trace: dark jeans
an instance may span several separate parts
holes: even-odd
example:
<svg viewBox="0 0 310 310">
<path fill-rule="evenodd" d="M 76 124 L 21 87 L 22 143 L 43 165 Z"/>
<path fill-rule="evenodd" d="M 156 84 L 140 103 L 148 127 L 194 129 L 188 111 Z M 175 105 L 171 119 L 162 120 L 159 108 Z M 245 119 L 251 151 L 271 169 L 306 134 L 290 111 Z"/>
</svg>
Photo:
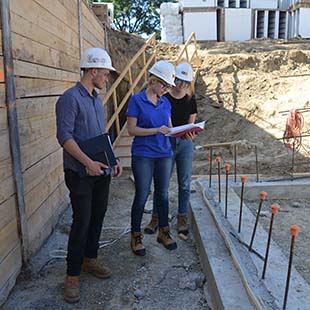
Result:
<svg viewBox="0 0 310 310">
<path fill-rule="evenodd" d="M 99 245 L 99 240 L 103 221 L 107 208 L 110 182 L 111 178 L 110 175 L 97 177 L 81 177 L 76 173 L 71 170 L 65 170 L 65 182 L 70 192 L 70 197 L 73 213 L 72 217 L 73 219 L 68 243 L 67 266 L 67 274 L 71 276 L 76 276 L 80 275 L 84 256 L 85 257 L 90 258 L 96 258 Z"/>
<path fill-rule="evenodd" d="M 168 226 L 168 211 L 169 207 L 168 194 L 168 190 L 170 178 L 171 163 L 172 159 L 171 157 L 159 158 L 151 158 L 135 156 L 132 156 L 132 167 L 135 183 L 135 195 L 131 212 L 131 232 L 141 232 L 141 223 L 144 209 L 150 190 L 152 179 L 154 179 L 154 202 L 158 211 L 159 223 L 160 228 Z"/>
</svg>

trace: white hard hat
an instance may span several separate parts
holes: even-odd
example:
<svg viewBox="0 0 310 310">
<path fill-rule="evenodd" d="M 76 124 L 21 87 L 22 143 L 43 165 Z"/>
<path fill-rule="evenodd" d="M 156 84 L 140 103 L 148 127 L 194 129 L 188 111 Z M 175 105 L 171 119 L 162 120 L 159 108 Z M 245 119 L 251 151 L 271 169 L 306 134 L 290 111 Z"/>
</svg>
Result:
<svg viewBox="0 0 310 310">
<path fill-rule="evenodd" d="M 149 73 L 150 73 L 169 84 L 170 85 L 175 86 L 174 80 L 175 78 L 175 69 L 173 65 L 170 62 L 162 60 L 160 61 L 158 61 L 150 68 Z"/>
<path fill-rule="evenodd" d="M 101 48 L 89 48 L 82 54 L 80 64 L 80 68 L 102 68 L 114 71 L 116 71 L 112 64 L 111 58 L 105 50 Z"/>
<path fill-rule="evenodd" d="M 183 62 L 176 66 L 176 78 L 177 78 L 183 81 L 190 82 L 193 80 L 193 72 L 192 68 L 190 64 L 186 62 Z"/>
</svg>

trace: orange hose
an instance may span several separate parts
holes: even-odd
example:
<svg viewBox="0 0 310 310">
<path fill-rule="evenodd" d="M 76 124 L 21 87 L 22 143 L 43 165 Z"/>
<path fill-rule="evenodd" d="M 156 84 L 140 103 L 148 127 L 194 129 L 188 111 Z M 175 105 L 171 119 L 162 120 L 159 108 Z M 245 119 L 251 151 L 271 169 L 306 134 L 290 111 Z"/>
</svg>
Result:
<svg viewBox="0 0 310 310">
<path fill-rule="evenodd" d="M 292 149 L 294 144 L 295 150 L 298 150 L 302 144 L 302 129 L 304 125 L 304 119 L 301 113 L 296 110 L 297 109 L 292 109 L 289 113 L 286 122 L 286 127 L 283 136 L 283 141 L 285 146 Z"/>
</svg>

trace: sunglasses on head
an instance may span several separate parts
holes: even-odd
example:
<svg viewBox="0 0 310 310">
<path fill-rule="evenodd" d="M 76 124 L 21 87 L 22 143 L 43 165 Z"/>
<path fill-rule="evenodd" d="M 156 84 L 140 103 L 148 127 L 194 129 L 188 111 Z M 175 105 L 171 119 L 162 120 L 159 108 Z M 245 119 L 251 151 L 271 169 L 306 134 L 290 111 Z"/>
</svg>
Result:
<svg viewBox="0 0 310 310">
<path fill-rule="evenodd" d="M 188 86 L 190 83 L 190 82 L 182 80 L 178 78 L 176 78 L 175 81 L 175 83 L 180 85 L 184 83 L 184 84 Z"/>
</svg>

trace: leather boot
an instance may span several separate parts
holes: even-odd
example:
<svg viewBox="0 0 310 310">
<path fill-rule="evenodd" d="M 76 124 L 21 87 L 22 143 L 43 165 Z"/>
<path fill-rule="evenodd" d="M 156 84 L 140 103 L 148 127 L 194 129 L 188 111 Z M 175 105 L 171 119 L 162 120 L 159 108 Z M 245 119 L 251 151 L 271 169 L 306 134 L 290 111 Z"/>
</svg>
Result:
<svg viewBox="0 0 310 310">
<path fill-rule="evenodd" d="M 65 281 L 64 290 L 64 298 L 66 302 L 70 303 L 74 303 L 79 301 L 80 299 L 80 281 L 79 276 L 67 276 Z"/>
<path fill-rule="evenodd" d="M 109 269 L 108 268 L 103 266 L 99 266 L 97 263 L 97 259 L 95 258 L 84 258 L 82 268 L 83 271 L 89 273 L 98 278 L 105 279 L 111 277 L 111 273 Z"/>
<path fill-rule="evenodd" d="M 184 240 L 187 240 L 188 238 L 189 231 L 188 229 L 187 216 L 184 214 L 178 214 L 177 217 L 177 230 L 180 238 Z"/>
<path fill-rule="evenodd" d="M 149 234 L 154 234 L 158 228 L 158 216 L 155 216 L 153 215 L 150 222 L 144 229 L 144 233 Z"/>
<path fill-rule="evenodd" d="M 177 248 L 177 244 L 172 238 L 170 234 L 170 230 L 169 226 L 165 226 L 167 227 L 160 228 L 159 231 L 157 239 L 158 242 L 163 244 L 166 249 L 173 250 Z"/>
<path fill-rule="evenodd" d="M 132 232 L 131 235 L 131 248 L 134 254 L 140 256 L 144 256 L 146 253 L 146 251 L 144 246 L 142 242 L 142 236 L 141 232 Z"/>
</svg>

